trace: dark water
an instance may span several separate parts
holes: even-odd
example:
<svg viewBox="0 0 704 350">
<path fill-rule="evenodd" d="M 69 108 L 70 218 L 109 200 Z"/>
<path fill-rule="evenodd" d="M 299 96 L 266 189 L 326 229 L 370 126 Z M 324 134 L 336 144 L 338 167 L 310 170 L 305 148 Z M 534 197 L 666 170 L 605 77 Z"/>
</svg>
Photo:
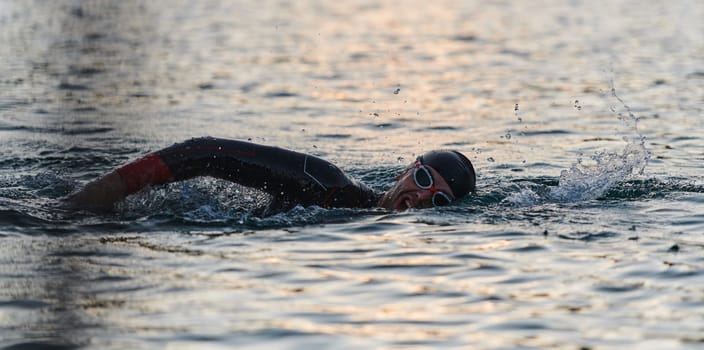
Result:
<svg viewBox="0 0 704 350">
<path fill-rule="evenodd" d="M 460 348 L 675 349 L 704 347 L 704 24 L 704 5 L 698 1 L 533 1 L 529 2 L 435 1 L 295 1 L 0 1 L 0 345 L 4 349 L 301 348 Z M 197 179 L 133 195 L 109 215 L 62 210 L 56 203 L 83 183 L 145 153 L 191 137 L 204 135 L 242 139 L 313 153 L 326 158 L 375 188 L 385 189 L 414 155 L 435 148 L 456 148 L 470 156 L 479 173 L 479 193 L 448 208 L 394 212 L 375 210 L 301 208 L 263 220 L 248 213 L 267 198 L 254 191 L 213 179 Z"/>
</svg>

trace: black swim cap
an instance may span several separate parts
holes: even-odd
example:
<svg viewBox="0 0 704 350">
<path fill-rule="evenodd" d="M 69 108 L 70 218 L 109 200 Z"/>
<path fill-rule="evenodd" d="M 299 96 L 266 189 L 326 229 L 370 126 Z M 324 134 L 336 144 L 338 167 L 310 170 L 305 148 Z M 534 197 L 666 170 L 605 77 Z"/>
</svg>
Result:
<svg viewBox="0 0 704 350">
<path fill-rule="evenodd" d="M 437 151 L 430 151 L 418 157 L 418 159 L 422 164 L 430 166 L 438 172 L 449 185 L 455 198 L 458 199 L 475 190 L 476 182 L 476 178 L 474 169 L 470 161 L 462 154 L 456 151 L 443 150 Z"/>
</svg>

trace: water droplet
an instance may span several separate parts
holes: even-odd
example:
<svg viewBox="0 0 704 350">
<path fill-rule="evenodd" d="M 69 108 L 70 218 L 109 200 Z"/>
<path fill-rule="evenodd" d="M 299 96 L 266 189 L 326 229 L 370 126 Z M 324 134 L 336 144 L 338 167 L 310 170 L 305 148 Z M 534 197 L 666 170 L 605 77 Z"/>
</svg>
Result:
<svg viewBox="0 0 704 350">
<path fill-rule="evenodd" d="M 405 160 L 404 157 L 399 156 L 398 158 L 397 156 L 397 162 L 400 163 L 401 163 Z"/>
<path fill-rule="evenodd" d="M 491 163 L 495 162 L 495 159 L 493 157 L 489 157 L 486 159 L 488 162 L 493 162 Z"/>
<path fill-rule="evenodd" d="M 400 88 L 398 88 L 394 90 L 394 94 L 398 95 L 400 91 Z"/>
<path fill-rule="evenodd" d="M 512 136 L 511 134 L 507 132 L 504 136 L 508 141 L 509 138 L 510 140 Z"/>
<path fill-rule="evenodd" d="M 514 107 L 514 111 L 518 111 L 519 110 L 519 106 L 517 102 Z"/>
</svg>

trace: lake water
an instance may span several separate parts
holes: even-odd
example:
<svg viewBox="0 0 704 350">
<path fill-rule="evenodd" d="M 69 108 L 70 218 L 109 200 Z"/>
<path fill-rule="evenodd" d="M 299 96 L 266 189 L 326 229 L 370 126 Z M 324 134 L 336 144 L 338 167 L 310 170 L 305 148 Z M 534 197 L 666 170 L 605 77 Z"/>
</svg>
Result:
<svg viewBox="0 0 704 350">
<path fill-rule="evenodd" d="M 18 1 L 0 0 L 0 346 L 4 349 L 353 349 L 448 348 L 671 349 L 704 348 L 704 21 L 704 3 L 700 1 L 321 1 Z M 478 171 L 478 192 L 448 208 L 403 211 L 302 208 L 262 220 L 249 214 L 250 209 L 266 200 L 261 194 L 226 182 L 202 178 L 134 194 L 109 214 L 68 211 L 59 206 L 60 199 L 84 183 L 146 153 L 200 135 L 248 140 L 320 155 L 371 186 L 383 190 L 414 156 L 434 148 L 456 148 L 469 156 Z"/>
</svg>

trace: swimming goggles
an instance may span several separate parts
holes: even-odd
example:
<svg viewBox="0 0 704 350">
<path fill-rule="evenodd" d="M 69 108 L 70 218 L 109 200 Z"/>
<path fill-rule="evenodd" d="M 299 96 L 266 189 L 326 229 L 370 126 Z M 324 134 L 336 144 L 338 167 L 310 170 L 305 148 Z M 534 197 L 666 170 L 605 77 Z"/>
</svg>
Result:
<svg viewBox="0 0 704 350">
<path fill-rule="evenodd" d="M 433 193 L 432 200 L 433 207 L 444 206 L 450 204 L 453 200 L 452 196 L 442 191 L 436 189 L 434 185 L 434 180 L 429 169 L 421 163 L 419 159 L 414 162 L 413 180 L 419 189 L 428 190 Z"/>
</svg>

